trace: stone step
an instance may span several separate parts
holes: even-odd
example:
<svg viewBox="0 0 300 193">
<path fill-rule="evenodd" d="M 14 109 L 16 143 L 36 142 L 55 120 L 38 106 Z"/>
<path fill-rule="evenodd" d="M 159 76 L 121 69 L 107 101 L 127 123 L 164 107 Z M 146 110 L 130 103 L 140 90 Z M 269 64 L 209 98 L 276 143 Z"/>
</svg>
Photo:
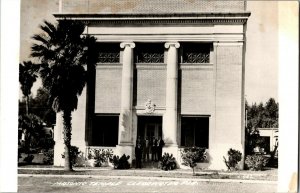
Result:
<svg viewBox="0 0 300 193">
<path fill-rule="evenodd" d="M 142 168 L 158 168 L 158 166 L 159 162 L 157 161 L 158 162 L 150 161 L 145 161 L 147 162 L 143 161 L 142 162 Z M 136 160 L 133 160 L 132 165 L 132 167 L 135 167 L 136 166 L 135 161 Z"/>
</svg>

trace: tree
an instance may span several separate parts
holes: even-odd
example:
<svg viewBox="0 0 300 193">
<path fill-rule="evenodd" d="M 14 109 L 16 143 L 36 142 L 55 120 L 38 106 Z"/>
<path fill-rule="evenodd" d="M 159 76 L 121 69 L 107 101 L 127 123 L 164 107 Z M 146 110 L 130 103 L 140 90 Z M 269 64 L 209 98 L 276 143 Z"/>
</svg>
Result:
<svg viewBox="0 0 300 193">
<path fill-rule="evenodd" d="M 56 121 L 56 113 L 53 111 L 52 106 L 49 102 L 49 97 L 50 97 L 48 92 L 45 88 L 41 87 L 37 90 L 37 93 L 35 97 L 29 96 L 30 103 L 29 110 L 30 113 L 39 116 L 42 120 L 48 126 L 52 126 Z M 26 113 L 26 102 L 19 100 L 19 116 L 21 115 L 25 115 Z"/>
<path fill-rule="evenodd" d="M 255 103 L 250 106 L 249 106 L 247 100 L 245 104 L 246 116 L 247 123 L 246 121 L 246 138 L 245 136 L 246 140 L 245 142 L 246 146 L 245 150 L 246 150 L 245 154 L 250 155 L 252 152 L 254 147 L 258 146 L 262 147 L 264 144 L 264 142 L 260 136 L 258 128 L 277 128 L 278 126 L 278 114 L 279 104 L 272 98 L 270 98 L 265 104 L 261 103 L 257 104 Z"/>
<path fill-rule="evenodd" d="M 31 89 L 33 85 L 33 84 L 36 80 L 39 68 L 39 65 L 34 64 L 30 61 L 27 61 L 19 64 L 19 81 L 21 85 L 21 89 L 23 94 L 25 98 L 26 108 L 26 113 L 28 116 L 29 112 L 29 97 L 31 93 Z"/>
<path fill-rule="evenodd" d="M 275 99 L 271 98 L 265 103 L 267 104 L 263 105 L 263 103 L 259 103 L 258 105 L 255 103 L 250 106 L 248 104 L 246 100 L 245 106 L 247 119 L 247 123 L 246 127 L 249 128 L 267 128 L 278 127 L 278 103 L 276 103 Z"/>
<path fill-rule="evenodd" d="M 274 128 L 278 127 L 278 103 L 276 103 L 275 99 L 271 98 L 267 101 L 267 102 L 265 106 L 265 118 L 266 116 L 265 125 L 263 125 L 267 128 Z"/>
<path fill-rule="evenodd" d="M 181 157 L 183 162 L 182 164 L 191 168 L 192 168 L 193 174 L 194 176 L 195 174 L 194 168 L 197 166 L 197 162 L 204 161 L 207 157 L 206 153 L 206 149 L 205 148 L 197 147 L 187 147 L 189 148 L 184 148 L 181 152 Z"/>
<path fill-rule="evenodd" d="M 20 115 L 18 120 L 19 126 L 24 131 L 25 137 L 25 141 L 24 139 L 25 144 L 24 145 L 25 150 L 29 155 L 31 148 L 35 148 L 38 147 L 39 141 L 39 140 L 43 134 L 43 123 L 41 119 L 37 116 L 33 114 L 26 114 L 24 115 Z"/>
<path fill-rule="evenodd" d="M 40 117 L 48 126 L 53 126 L 51 125 L 55 124 L 56 118 L 55 113 L 52 108 L 50 102 L 49 104 L 49 99 L 50 97 L 48 91 L 44 88 L 42 87 L 37 90 L 37 93 L 35 99 L 34 97 L 31 103 L 31 112 L 36 115 Z"/>
<path fill-rule="evenodd" d="M 43 32 L 42 34 L 37 34 L 32 37 L 36 42 L 31 46 L 31 56 L 39 59 L 41 63 L 41 67 L 40 74 L 44 88 L 49 92 L 50 97 L 50 101 L 55 112 L 62 112 L 63 123 L 64 127 L 63 130 L 65 149 L 64 155 L 65 157 L 65 170 L 72 171 L 72 166 L 70 162 L 71 134 L 72 124 L 71 126 L 72 112 L 77 109 L 78 98 L 81 94 L 87 80 L 87 73 L 85 67 L 89 68 L 93 68 L 97 61 L 98 55 L 95 38 L 90 36 L 81 36 L 85 28 L 83 23 L 78 21 L 70 20 L 59 20 L 57 24 L 52 24 L 44 20 L 44 24 L 40 26 Z"/>
</svg>

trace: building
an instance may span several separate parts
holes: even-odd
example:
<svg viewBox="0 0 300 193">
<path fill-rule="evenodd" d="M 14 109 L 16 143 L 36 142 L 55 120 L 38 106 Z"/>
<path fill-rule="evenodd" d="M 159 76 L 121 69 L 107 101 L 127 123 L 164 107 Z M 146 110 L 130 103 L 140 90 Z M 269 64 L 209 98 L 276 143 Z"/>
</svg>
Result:
<svg viewBox="0 0 300 193">
<path fill-rule="evenodd" d="M 265 152 L 268 153 L 274 151 L 275 146 L 278 145 L 278 128 L 258 128 L 259 134 L 261 139 L 263 139 L 265 144 L 266 144 L 265 148 Z"/>
<path fill-rule="evenodd" d="M 134 160 L 134 149 L 137 136 L 148 137 L 155 136 L 164 138 L 165 144 L 163 151 L 171 153 L 180 161 L 180 148 L 188 146 L 198 146 L 208 148 L 209 156 L 209 168 L 214 169 L 221 169 L 226 168 L 223 159 L 230 147 L 244 152 L 244 96 L 246 25 L 250 13 L 246 11 L 246 1 L 220 1 L 168 0 L 164 1 L 156 0 L 118 0 L 112 1 L 90 0 L 60 0 L 60 13 L 54 14 L 57 19 L 70 18 L 85 22 L 87 26 L 85 33 L 94 35 L 99 43 L 100 53 L 99 62 L 94 72 L 90 73 L 90 80 L 80 98 L 78 110 L 73 113 L 72 132 L 72 144 L 78 146 L 84 153 L 88 147 L 108 147 L 113 149 L 116 154 L 123 154 L 130 155 Z M 61 156 L 63 152 L 62 123 L 60 115 L 55 130 L 55 165 L 63 165 Z"/>
</svg>

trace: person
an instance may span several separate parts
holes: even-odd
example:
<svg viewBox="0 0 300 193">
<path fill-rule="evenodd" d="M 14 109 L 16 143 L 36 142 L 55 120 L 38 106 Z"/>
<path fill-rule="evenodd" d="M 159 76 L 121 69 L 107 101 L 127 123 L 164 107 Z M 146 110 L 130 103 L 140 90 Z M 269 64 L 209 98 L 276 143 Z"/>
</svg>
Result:
<svg viewBox="0 0 300 193">
<path fill-rule="evenodd" d="M 142 155 L 143 149 L 142 142 L 140 136 L 138 136 L 138 138 L 136 142 L 135 152 L 136 160 L 136 168 L 142 168 L 142 163 L 141 165 L 142 159 Z"/>
<path fill-rule="evenodd" d="M 152 142 L 152 161 L 158 161 L 157 156 L 157 140 L 153 135 Z"/>
<path fill-rule="evenodd" d="M 163 138 L 162 140 L 160 136 L 159 139 L 157 141 L 157 156 L 158 160 L 160 160 L 162 156 L 162 149 L 165 144 L 163 140 Z"/>
<path fill-rule="evenodd" d="M 146 160 L 149 161 L 149 140 L 147 136 L 144 141 L 144 146 L 143 151 L 144 149 L 143 158 L 146 163 Z"/>
<path fill-rule="evenodd" d="M 153 160 L 153 153 L 152 152 L 153 150 L 152 150 L 153 142 L 152 142 L 152 138 L 149 136 L 149 154 L 151 154 L 151 160 Z M 150 158 L 149 161 L 150 161 Z M 149 155 L 150 156 L 150 155 Z"/>
</svg>

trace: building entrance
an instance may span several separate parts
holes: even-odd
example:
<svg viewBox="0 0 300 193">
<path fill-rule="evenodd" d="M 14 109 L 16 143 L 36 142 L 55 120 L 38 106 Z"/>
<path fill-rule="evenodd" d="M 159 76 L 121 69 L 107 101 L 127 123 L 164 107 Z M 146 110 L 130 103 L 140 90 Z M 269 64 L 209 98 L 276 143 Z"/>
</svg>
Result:
<svg viewBox="0 0 300 193">
<path fill-rule="evenodd" d="M 145 126 L 145 132 L 143 138 L 144 136 L 144 140 L 147 136 L 149 138 L 147 139 L 151 139 L 154 136 L 157 140 L 160 137 L 162 137 L 162 124 L 160 123 L 146 123 Z"/>
<path fill-rule="evenodd" d="M 141 136 L 142 139 L 146 139 L 147 136 L 149 140 L 153 138 L 151 137 L 155 137 L 157 140 L 160 136 L 162 139 L 162 117 L 160 116 L 139 116 L 138 119 L 138 129 L 137 136 Z"/>
<path fill-rule="evenodd" d="M 139 135 L 144 142 L 145 147 L 146 146 L 146 142 L 145 140 L 147 137 L 149 141 L 149 145 L 154 136 L 156 140 L 157 139 L 164 137 L 162 135 L 162 116 L 138 116 L 138 124 L 137 135 L 138 137 Z M 154 154 L 154 150 L 149 146 L 148 146 L 148 150 L 144 147 L 142 162 L 142 167 L 149 168 L 154 168 L 158 167 L 158 162 L 155 161 L 158 160 L 158 154 L 156 151 Z"/>
</svg>

